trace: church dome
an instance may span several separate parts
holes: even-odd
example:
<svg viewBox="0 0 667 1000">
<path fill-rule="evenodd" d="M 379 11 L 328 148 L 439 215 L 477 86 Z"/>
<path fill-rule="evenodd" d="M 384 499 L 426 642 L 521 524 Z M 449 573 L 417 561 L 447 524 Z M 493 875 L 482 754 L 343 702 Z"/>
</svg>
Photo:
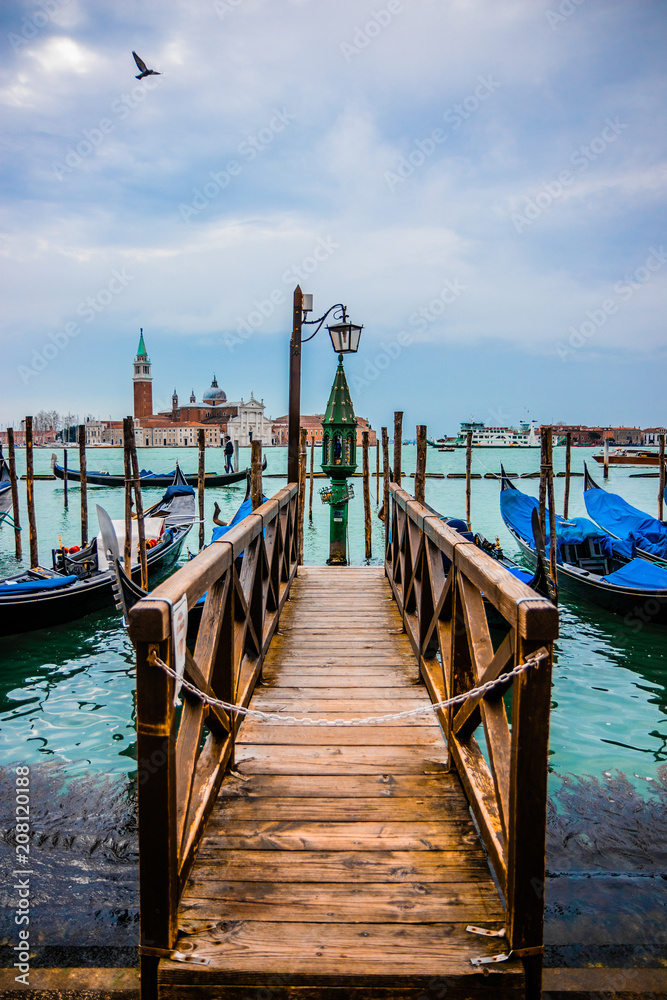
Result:
<svg viewBox="0 0 667 1000">
<path fill-rule="evenodd" d="M 206 390 L 203 396 L 203 400 L 204 404 L 219 405 L 226 402 L 227 398 L 226 394 L 223 390 L 219 388 L 217 380 L 214 374 L 214 376 L 210 388 Z"/>
</svg>

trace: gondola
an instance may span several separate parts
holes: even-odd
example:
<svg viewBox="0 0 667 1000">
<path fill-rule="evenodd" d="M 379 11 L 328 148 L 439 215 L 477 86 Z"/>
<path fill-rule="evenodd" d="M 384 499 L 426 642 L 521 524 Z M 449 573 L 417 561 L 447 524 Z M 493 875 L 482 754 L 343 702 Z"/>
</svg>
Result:
<svg viewBox="0 0 667 1000">
<path fill-rule="evenodd" d="M 667 569 L 634 557 L 635 548 L 632 542 L 615 538 L 586 518 L 565 519 L 557 515 L 557 568 L 558 586 L 563 591 L 593 602 L 613 612 L 624 615 L 630 625 L 642 620 L 659 625 L 667 625 Z M 500 503 L 502 518 L 529 565 L 536 565 L 535 539 L 532 526 L 533 512 L 538 508 L 538 500 L 522 493 L 504 474 L 502 469 Z"/>
<path fill-rule="evenodd" d="M 113 525 L 104 510 L 98 506 L 98 512 L 105 550 L 112 555 L 111 563 L 114 570 L 114 592 L 117 610 L 122 612 L 126 627 L 129 623 L 129 611 L 136 602 L 150 593 L 129 577 L 125 571 Z M 252 500 L 250 494 L 250 476 L 247 476 L 246 496 L 231 521 L 226 525 L 213 527 L 211 542 L 221 541 L 228 531 L 239 523 L 252 512 Z M 196 639 L 206 596 L 205 593 L 188 612 L 188 641 Z M 239 568 L 243 554 L 238 557 Z M 268 498 L 264 497 L 263 502 Z"/>
<path fill-rule="evenodd" d="M 241 471 L 227 474 L 206 473 L 204 484 L 206 488 L 228 486 L 245 480 L 250 470 L 246 468 Z M 140 482 L 142 487 L 166 488 L 172 483 L 176 471 L 156 473 L 146 470 L 140 470 Z M 86 473 L 86 481 L 88 485 L 95 485 L 111 487 L 125 487 L 125 478 L 121 475 L 116 475 L 103 471 L 91 471 Z M 56 478 L 65 479 L 65 469 L 57 463 L 56 455 L 52 453 L 51 462 L 52 471 Z M 80 482 L 81 478 L 80 470 L 68 468 L 66 471 L 67 479 L 76 482 Z M 186 483 L 196 488 L 198 484 L 198 475 L 188 475 L 181 473 Z M 263 472 L 266 468 L 266 456 L 262 466 Z"/>
<path fill-rule="evenodd" d="M 40 567 L 28 570 L 0 582 L 0 637 L 67 623 L 114 604 L 113 572 L 108 563 L 101 537 L 97 535 L 87 547 L 57 548 L 52 553 L 52 569 Z M 162 575 L 178 560 L 183 543 L 195 520 L 195 494 L 177 469 L 174 480 L 159 502 L 146 512 L 144 522 L 147 545 L 147 564 L 150 576 Z M 132 557 L 133 575 L 138 577 L 137 538 L 133 531 Z M 124 533 L 124 522 L 118 522 L 119 527 Z"/>
<path fill-rule="evenodd" d="M 593 521 L 615 538 L 629 539 L 635 543 L 639 557 L 667 568 L 667 524 L 632 506 L 619 495 L 606 491 L 594 481 L 584 462 L 584 500 L 587 512 Z"/>
</svg>

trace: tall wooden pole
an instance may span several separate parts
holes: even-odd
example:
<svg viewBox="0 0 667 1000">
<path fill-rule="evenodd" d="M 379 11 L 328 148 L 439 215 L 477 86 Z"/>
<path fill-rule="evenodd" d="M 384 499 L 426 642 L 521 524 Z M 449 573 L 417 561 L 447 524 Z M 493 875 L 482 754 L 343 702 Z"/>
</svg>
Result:
<svg viewBox="0 0 667 1000">
<path fill-rule="evenodd" d="M 379 505 L 380 489 L 380 441 L 376 434 L 376 505 L 380 506 Z"/>
<path fill-rule="evenodd" d="M 86 431 L 85 424 L 80 424 L 78 432 L 79 446 L 80 472 L 81 516 L 81 548 L 87 547 L 88 542 L 88 516 L 87 493 L 86 439 Z"/>
<path fill-rule="evenodd" d="M 33 439 L 33 417 L 28 415 L 25 419 L 26 465 L 26 488 L 29 530 L 30 556 L 30 567 L 35 568 L 39 565 L 38 554 L 38 547 L 35 512 L 34 489 Z"/>
<path fill-rule="evenodd" d="M 382 439 L 383 463 L 383 499 L 384 525 L 384 546 L 385 560 L 388 544 L 390 525 L 390 491 L 389 487 L 390 483 L 391 472 L 389 464 L 389 448 L 388 429 L 383 426 L 381 431 Z"/>
<path fill-rule="evenodd" d="M 569 501 L 570 487 L 571 465 L 571 432 L 567 431 L 566 438 L 565 485 L 563 507 L 563 517 L 567 519 L 569 515 Z"/>
<path fill-rule="evenodd" d="M 402 437 L 402 429 L 403 411 L 394 411 L 394 452 L 393 475 L 393 481 L 401 485 Z"/>
<path fill-rule="evenodd" d="M 308 508 L 309 520 L 312 520 L 313 497 L 314 487 L 314 459 L 315 439 L 314 434 L 311 440 L 310 463 L 309 488 L 309 503 Z"/>
<path fill-rule="evenodd" d="M 539 506 L 538 511 L 542 536 L 546 541 L 546 512 L 547 494 L 546 475 L 548 462 L 547 445 L 547 438 L 550 428 L 542 426 L 540 429 L 541 441 L 540 475 L 539 488 Z"/>
<path fill-rule="evenodd" d="M 132 567 L 131 561 L 132 539 L 132 467 L 130 451 L 130 432 L 127 425 L 132 422 L 132 417 L 124 417 L 123 426 L 124 475 L 125 481 L 125 528 L 124 551 L 124 568 L 127 575 L 131 577 Z"/>
<path fill-rule="evenodd" d="M 303 310 L 302 312 L 303 294 L 301 289 L 298 285 L 294 291 L 293 310 L 293 324 L 290 345 L 289 390 L 288 433 L 288 483 L 298 483 L 299 471 L 300 397 L 301 369 L 301 346 Z M 300 509 L 298 517 L 301 521 L 303 512 Z"/>
<path fill-rule="evenodd" d="M 553 478 L 553 428 L 549 426 L 547 438 L 547 468 L 546 473 L 550 534 L 550 572 L 552 580 L 554 600 L 557 604 L 558 598 L 557 573 L 557 529 Z"/>
<path fill-rule="evenodd" d="M 204 506 L 205 484 L 205 428 L 198 428 L 198 499 L 199 525 L 199 551 L 203 548 L 205 539 L 204 522 Z"/>
<path fill-rule="evenodd" d="M 16 559 L 21 559 L 22 555 L 22 546 L 20 520 L 18 488 L 18 482 L 16 472 L 16 464 L 14 434 L 13 428 L 9 427 L 7 431 L 8 442 L 9 464 L 12 500 L 14 529 L 15 537 L 15 555 Z"/>
<path fill-rule="evenodd" d="M 472 431 L 468 430 L 466 440 L 466 521 L 469 532 L 471 529 L 471 472 L 472 450 Z"/>
<path fill-rule="evenodd" d="M 129 441 L 129 447 L 134 485 L 135 509 L 138 531 L 138 538 L 139 558 L 141 577 L 141 585 L 143 589 L 148 589 L 148 581 L 146 547 L 144 518 L 139 469 L 135 442 L 134 423 L 131 417 L 127 420 L 127 434 Z"/>
<path fill-rule="evenodd" d="M 262 483 L 262 445 L 260 440 L 253 440 L 251 443 L 251 490 L 252 508 L 254 512 L 262 503 L 263 486 Z"/>
<path fill-rule="evenodd" d="M 417 453 L 415 479 L 415 500 L 423 505 L 425 501 L 425 483 L 427 452 L 427 425 L 417 425 Z"/>
<path fill-rule="evenodd" d="M 300 428 L 299 443 L 299 463 L 297 476 L 298 490 L 298 505 L 297 538 L 298 565 L 303 565 L 304 527 L 305 500 L 306 456 L 306 448 L 307 432 L 306 428 Z"/>
<path fill-rule="evenodd" d="M 660 468 L 659 481 L 658 504 L 658 518 L 661 522 L 664 518 L 664 516 L 665 470 L 665 434 L 659 434 L 659 464 Z"/>
<path fill-rule="evenodd" d="M 604 459 L 603 478 L 607 481 L 609 474 L 609 439 L 605 437 L 604 444 Z"/>
<path fill-rule="evenodd" d="M 64 509 L 68 509 L 68 454 L 67 449 L 65 446 L 63 457 L 63 473 L 64 471 L 63 482 L 64 504 Z"/>
<path fill-rule="evenodd" d="M 365 558 L 370 559 L 372 555 L 372 533 L 371 514 L 370 491 L 369 458 L 369 433 L 365 429 L 362 433 L 362 441 L 363 463 L 362 467 L 363 479 L 364 526 L 365 536 Z"/>
</svg>

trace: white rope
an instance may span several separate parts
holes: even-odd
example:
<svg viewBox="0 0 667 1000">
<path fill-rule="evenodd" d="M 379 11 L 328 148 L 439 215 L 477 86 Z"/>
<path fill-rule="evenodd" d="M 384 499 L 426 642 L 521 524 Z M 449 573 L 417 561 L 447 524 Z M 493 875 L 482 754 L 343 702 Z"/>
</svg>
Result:
<svg viewBox="0 0 667 1000">
<path fill-rule="evenodd" d="M 190 692 L 206 704 L 264 722 L 275 721 L 294 725 L 317 726 L 357 726 L 371 724 L 378 724 L 405 719 L 461 704 L 470 698 L 485 695 L 531 668 L 536 667 L 547 654 L 540 653 L 504 674 L 476 688 L 441 702 L 428 704 L 419 708 L 392 714 L 362 718 L 354 718 L 349 720 L 287 716 L 277 712 L 267 713 L 259 710 L 241 707 L 207 695 L 187 680 L 179 678 L 178 674 L 153 652 L 149 658 L 149 664 L 158 666 L 177 681 L 181 680 L 182 688 Z"/>
</svg>

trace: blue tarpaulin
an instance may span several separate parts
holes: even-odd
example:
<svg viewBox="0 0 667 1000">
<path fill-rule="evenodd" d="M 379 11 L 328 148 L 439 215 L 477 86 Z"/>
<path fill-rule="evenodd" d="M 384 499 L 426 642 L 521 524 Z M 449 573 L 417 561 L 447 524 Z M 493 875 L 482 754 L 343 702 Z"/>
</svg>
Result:
<svg viewBox="0 0 667 1000">
<path fill-rule="evenodd" d="M 161 502 L 163 502 L 175 496 L 188 496 L 194 494 L 194 488 L 186 484 L 185 485 L 177 484 L 168 487 Z"/>
<path fill-rule="evenodd" d="M 667 570 L 660 566 L 640 558 L 635 558 L 614 572 L 602 578 L 606 582 L 620 586 L 650 591 L 663 590 L 667 593 Z"/>
<path fill-rule="evenodd" d="M 18 595 L 26 593 L 62 588 L 75 583 L 79 578 L 75 575 L 66 575 L 68 576 L 51 577 L 40 580 L 32 580 L 17 582 L 0 582 L 0 596 L 14 595 Z"/>
<path fill-rule="evenodd" d="M 587 511 L 597 524 L 619 538 L 633 540 L 637 548 L 667 560 L 667 525 L 632 506 L 620 496 L 599 488 L 591 488 L 583 492 Z"/>
<path fill-rule="evenodd" d="M 610 535 L 588 519 L 578 518 L 565 519 L 556 514 L 556 526 L 558 549 L 558 561 L 562 561 L 561 549 L 563 545 L 574 545 L 581 544 L 587 540 L 598 542 L 602 553 L 608 557 L 631 558 L 634 554 L 634 545 L 630 542 L 612 539 Z M 531 548 L 535 548 L 532 526 L 532 513 L 538 506 L 538 500 L 515 489 L 501 490 L 500 499 L 501 514 L 504 520 Z M 548 552 L 550 546 L 550 525 L 547 511 L 545 547 Z"/>
<path fill-rule="evenodd" d="M 249 495 L 239 507 L 236 513 L 227 526 L 217 526 L 213 529 L 212 536 L 212 542 L 220 541 L 229 530 L 240 522 L 252 512 L 252 499 Z M 268 498 L 264 497 L 262 503 L 266 503 Z"/>
</svg>

